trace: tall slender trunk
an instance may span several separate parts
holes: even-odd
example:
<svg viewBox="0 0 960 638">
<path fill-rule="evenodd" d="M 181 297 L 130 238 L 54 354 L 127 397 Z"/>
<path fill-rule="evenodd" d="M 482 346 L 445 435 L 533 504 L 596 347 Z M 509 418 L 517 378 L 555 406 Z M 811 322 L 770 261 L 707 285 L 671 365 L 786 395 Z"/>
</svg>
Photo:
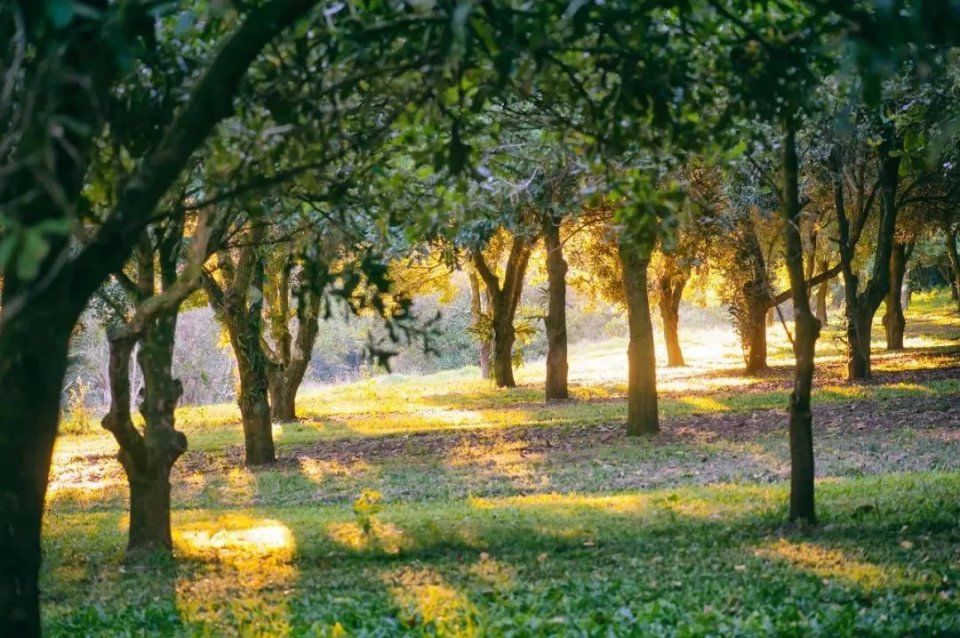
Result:
<svg viewBox="0 0 960 638">
<path fill-rule="evenodd" d="M 563 255 L 560 237 L 560 228 L 561 218 L 545 213 L 542 223 L 548 282 L 548 310 L 545 322 L 547 343 L 545 394 L 546 400 L 558 400 L 568 398 L 568 370 L 566 314 L 566 275 L 568 267 Z"/>
<path fill-rule="evenodd" d="M 958 253 L 957 243 L 958 233 L 956 230 L 949 230 L 946 234 L 946 250 L 951 266 L 951 278 L 950 283 L 954 301 L 956 301 L 958 312 L 960 312 L 960 253 Z"/>
<path fill-rule="evenodd" d="M 887 350 L 902 350 L 905 330 L 905 320 L 902 303 L 902 289 L 906 271 L 906 266 L 908 259 L 908 245 L 899 242 L 894 245 L 890 262 L 890 284 L 885 299 L 886 310 L 883 319 L 886 334 Z"/>
<path fill-rule="evenodd" d="M 796 360 L 793 391 L 790 396 L 789 409 L 790 418 L 789 432 L 791 468 L 790 521 L 802 520 L 812 523 L 816 522 L 814 488 L 815 472 L 812 427 L 811 396 L 813 383 L 815 346 L 820 333 L 820 324 L 810 311 L 809 297 L 804 274 L 802 239 L 798 230 L 801 208 L 799 197 L 799 166 L 796 148 L 795 123 L 788 121 L 785 125 L 782 163 L 784 234 L 786 264 L 789 275 L 794 308 L 795 333 L 793 346 Z"/>
<path fill-rule="evenodd" d="M 469 280 L 471 288 L 471 323 L 476 331 L 484 320 L 484 315 L 481 290 L 479 278 L 475 272 L 470 272 L 469 276 Z M 487 379 L 491 378 L 491 353 L 492 347 L 491 340 L 482 335 L 478 331 L 476 335 L 479 343 L 478 348 L 478 360 L 482 378 Z"/>
<path fill-rule="evenodd" d="M 621 240 L 618 245 L 627 310 L 629 330 L 628 359 L 628 395 L 627 434 L 632 436 L 659 433 L 655 350 L 647 287 L 647 271 L 649 264 L 649 253 Z"/>
<path fill-rule="evenodd" d="M 663 328 L 666 347 L 668 367 L 681 367 L 686 366 L 679 339 L 679 309 L 683 291 L 687 282 L 687 276 L 683 273 L 677 272 L 671 268 L 671 272 L 660 277 L 658 281 L 658 304 Z"/>
</svg>

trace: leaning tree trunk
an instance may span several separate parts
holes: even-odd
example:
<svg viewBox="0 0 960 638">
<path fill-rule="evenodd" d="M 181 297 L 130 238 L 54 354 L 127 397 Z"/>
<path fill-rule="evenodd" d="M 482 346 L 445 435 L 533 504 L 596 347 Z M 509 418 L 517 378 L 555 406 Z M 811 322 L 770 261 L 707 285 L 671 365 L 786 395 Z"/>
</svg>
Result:
<svg viewBox="0 0 960 638">
<path fill-rule="evenodd" d="M 542 222 L 548 281 L 548 310 L 545 322 L 545 329 L 547 341 L 545 394 L 546 400 L 558 400 L 568 398 L 568 372 L 566 310 L 566 275 L 568 267 L 563 255 L 560 237 L 560 218 L 545 214 Z"/>
<path fill-rule="evenodd" d="M 811 398 L 813 380 L 815 347 L 820 331 L 820 324 L 810 311 L 809 296 L 804 275 L 802 240 L 799 231 L 801 208 L 799 198 L 799 168 L 796 148 L 794 123 L 786 122 L 782 162 L 784 232 L 786 265 L 788 270 L 794 307 L 795 333 L 794 340 L 795 366 L 794 385 L 789 404 L 789 434 L 791 466 L 790 521 L 802 520 L 812 523 L 816 522 L 814 492 L 815 472 L 812 427 Z"/>
<path fill-rule="evenodd" d="M 903 310 L 901 293 L 906 272 L 907 256 L 907 246 L 902 243 L 896 243 L 892 250 L 890 264 L 890 283 L 885 300 L 886 310 L 883 319 L 886 334 L 887 350 L 895 351 L 903 349 L 905 325 L 905 319 Z"/>
<path fill-rule="evenodd" d="M 649 254 L 642 254 L 640 250 L 622 240 L 619 244 L 619 251 L 629 327 L 628 362 L 628 394 L 627 435 L 656 434 L 659 430 L 656 380 L 656 362 L 652 323 L 647 288 L 647 271 L 649 264 Z"/>
<path fill-rule="evenodd" d="M 679 309 L 683 291 L 687 281 L 686 277 L 681 274 L 676 274 L 661 277 L 658 283 L 658 304 L 662 322 L 666 347 L 668 367 L 681 367 L 686 366 L 679 339 Z"/>
</svg>

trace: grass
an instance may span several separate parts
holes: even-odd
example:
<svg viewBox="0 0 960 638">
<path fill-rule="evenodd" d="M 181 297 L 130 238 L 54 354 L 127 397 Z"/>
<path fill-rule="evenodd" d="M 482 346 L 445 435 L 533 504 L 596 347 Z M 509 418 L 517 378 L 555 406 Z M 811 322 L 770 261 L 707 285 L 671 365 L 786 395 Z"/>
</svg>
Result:
<svg viewBox="0 0 960 638">
<path fill-rule="evenodd" d="M 844 383 L 834 327 L 821 340 L 815 411 L 820 527 L 808 529 L 783 525 L 788 473 L 784 407 L 790 383 L 788 342 L 772 327 L 772 371 L 757 377 L 742 377 L 736 342 L 723 332 L 687 331 L 688 368 L 659 371 L 664 433 L 650 439 L 629 439 L 622 434 L 624 357 L 622 340 L 575 348 L 571 363 L 575 401 L 543 405 L 539 364 L 521 368 L 519 389 L 498 392 L 469 369 L 422 377 L 377 377 L 359 383 L 309 390 L 299 400 L 303 421 L 278 425 L 276 435 L 281 462 L 255 472 L 242 466 L 241 438 L 234 406 L 186 407 L 177 416 L 192 445 L 173 474 L 175 562 L 124 563 L 126 491 L 112 441 L 101 435 L 61 437 L 56 450 L 44 540 L 44 620 L 48 635 L 329 636 L 368 635 L 907 636 L 960 635 L 960 428 L 957 374 L 960 322 L 945 297 L 916 295 L 908 316 L 907 352 L 875 352 L 876 380 L 865 384 Z M 372 489 L 380 501 L 359 509 L 355 499 Z"/>
</svg>

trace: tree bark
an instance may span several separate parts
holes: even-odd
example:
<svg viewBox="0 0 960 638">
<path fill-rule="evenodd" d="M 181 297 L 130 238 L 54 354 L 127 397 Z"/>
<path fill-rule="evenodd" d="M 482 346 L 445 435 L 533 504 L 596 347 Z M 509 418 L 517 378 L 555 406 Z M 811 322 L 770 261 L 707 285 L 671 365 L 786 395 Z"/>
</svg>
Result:
<svg viewBox="0 0 960 638">
<path fill-rule="evenodd" d="M 479 250 L 473 251 L 473 261 L 478 274 L 484 282 L 491 300 L 491 320 L 493 331 L 493 374 L 496 387 L 516 387 L 513 372 L 513 348 L 516 337 L 514 320 L 522 292 L 523 282 L 533 245 L 533 241 L 522 234 L 516 234 L 513 238 L 509 255 L 506 263 L 502 285 L 499 279 L 487 263 Z"/>
<path fill-rule="evenodd" d="M 224 288 L 209 274 L 204 275 L 203 284 L 212 308 L 227 330 L 237 364 L 239 380 L 238 404 L 240 409 L 245 441 L 246 464 L 253 466 L 273 463 L 276 459 L 269 401 L 268 360 L 263 348 L 263 307 L 264 265 L 262 257 L 257 254 L 263 235 L 263 227 L 253 223 L 245 234 L 245 244 L 241 250 L 236 267 L 227 250 L 218 254 L 224 282 Z"/>
<path fill-rule="evenodd" d="M 290 308 L 291 288 L 290 284 L 294 264 L 291 259 L 283 259 L 271 273 L 264 287 L 265 297 L 269 305 L 268 314 L 273 346 L 263 345 L 268 362 L 268 382 L 272 420 L 280 422 L 296 421 L 296 396 L 310 362 L 313 347 L 319 331 L 319 316 L 322 291 L 318 282 L 306 280 L 307 271 L 301 268 L 298 274 L 300 293 L 296 310 L 297 326 L 295 335 L 291 333 L 290 326 L 291 317 Z"/>
<path fill-rule="evenodd" d="M 946 234 L 946 250 L 951 266 L 951 288 L 954 300 L 957 304 L 957 309 L 960 313 L 960 254 L 957 247 L 957 236 L 958 234 L 956 230 L 949 230 Z"/>
<path fill-rule="evenodd" d="M 827 299 L 829 290 L 829 281 L 825 281 L 819 285 L 816 290 L 815 300 L 816 304 L 816 316 L 822 327 L 828 323 Z M 818 267 L 821 272 L 826 271 L 829 266 L 827 261 L 821 260 Z"/>
<path fill-rule="evenodd" d="M 663 328 L 667 354 L 667 367 L 673 367 L 686 366 L 679 339 L 679 309 L 683 291 L 689 277 L 677 268 L 668 266 L 668 272 L 664 273 L 658 280 L 658 304 Z"/>
<path fill-rule="evenodd" d="M 903 345 L 905 326 L 905 320 L 902 303 L 902 289 L 906 271 L 909 249 L 906 244 L 898 242 L 894 245 L 890 262 L 890 283 L 885 300 L 886 309 L 883 319 L 886 334 L 887 350 L 896 351 L 903 349 Z"/>
<path fill-rule="evenodd" d="M 815 472 L 812 427 L 811 398 L 813 380 L 815 347 L 820 331 L 820 324 L 810 311 L 809 295 L 804 274 L 803 247 L 799 229 L 801 209 L 799 198 L 799 167 L 796 149 L 795 123 L 788 121 L 785 126 L 782 164 L 783 226 L 786 264 L 790 279 L 794 308 L 795 333 L 793 346 L 796 360 L 793 391 L 789 403 L 789 432 L 791 467 L 790 521 L 802 520 L 811 523 L 816 523 L 814 489 Z"/>
<path fill-rule="evenodd" d="M 484 313 L 479 279 L 476 272 L 469 272 L 469 279 L 471 290 L 471 322 L 479 342 L 478 349 L 478 361 L 482 379 L 491 379 L 491 355 L 492 345 L 490 340 L 481 334 L 480 325 L 489 319 Z"/>
<path fill-rule="evenodd" d="M 621 239 L 618 245 L 629 326 L 628 363 L 628 395 L 627 434 L 633 436 L 659 433 L 655 350 L 647 287 L 647 272 L 650 257 L 649 253 Z"/>
<path fill-rule="evenodd" d="M 560 234 L 561 218 L 544 213 L 542 221 L 548 283 L 548 311 L 545 320 L 545 327 L 547 342 L 545 394 L 546 401 L 568 399 L 568 385 L 567 333 L 566 322 L 566 275 L 568 267 L 563 255 Z"/>
</svg>

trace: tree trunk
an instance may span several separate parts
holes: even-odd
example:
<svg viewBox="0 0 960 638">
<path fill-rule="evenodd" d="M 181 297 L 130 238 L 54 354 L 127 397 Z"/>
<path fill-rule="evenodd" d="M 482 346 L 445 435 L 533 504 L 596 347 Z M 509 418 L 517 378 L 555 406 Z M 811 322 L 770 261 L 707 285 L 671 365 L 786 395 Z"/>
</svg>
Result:
<svg viewBox="0 0 960 638">
<path fill-rule="evenodd" d="M 828 323 L 827 300 L 829 289 L 829 281 L 825 281 L 818 286 L 815 297 L 816 307 L 816 316 L 822 327 Z M 826 261 L 821 261 L 818 269 L 822 272 L 829 268 L 829 263 Z"/>
<path fill-rule="evenodd" d="M 68 317 L 55 294 L 36 299 L 15 317 L 6 319 L 0 332 L 0 427 L 0 636 L 40 636 L 40 620 L 38 578 L 41 561 L 41 523 L 51 458 L 57 428 L 61 389 L 67 364 L 67 344 L 75 318 Z"/>
<path fill-rule="evenodd" d="M 548 283 L 548 310 L 545 322 L 547 343 L 545 394 L 546 401 L 568 399 L 568 370 L 566 314 L 566 275 L 568 267 L 563 255 L 560 237 L 560 218 L 545 214 L 542 221 Z"/>
<path fill-rule="evenodd" d="M 515 387 L 513 368 L 513 351 L 516 335 L 513 323 L 522 293 L 523 281 L 534 241 L 522 235 L 515 235 L 505 267 L 502 285 L 495 273 L 486 262 L 481 251 L 477 250 L 473 251 L 473 260 L 478 274 L 484 282 L 491 301 L 490 312 L 493 331 L 493 374 L 496 387 Z"/>
<path fill-rule="evenodd" d="M 951 286 L 952 297 L 957 303 L 958 312 L 960 312 L 960 254 L 957 247 L 957 231 L 947 231 L 946 249 L 951 265 L 951 278 L 950 282 Z"/>
<path fill-rule="evenodd" d="M 757 374 L 768 369 L 767 360 L 767 318 L 770 312 L 776 312 L 776 308 L 769 308 L 766 302 L 759 293 L 748 292 L 746 296 L 748 305 L 746 316 L 746 325 L 741 327 L 741 338 L 743 347 L 746 353 L 746 364 L 745 371 L 747 375 Z"/>
<path fill-rule="evenodd" d="M 854 326 L 848 326 L 848 348 L 850 359 L 848 366 L 848 380 L 868 380 L 871 376 L 870 353 L 871 333 L 873 318 L 880 305 L 887 296 L 891 286 L 892 255 L 894 251 L 897 210 L 896 197 L 900 157 L 893 154 L 899 145 L 899 141 L 891 130 L 887 130 L 879 150 L 881 163 L 879 179 L 879 188 L 882 213 L 870 279 L 862 293 L 854 296 L 848 295 L 848 317 L 853 320 Z"/>
<path fill-rule="evenodd" d="M 247 309 L 238 309 L 237 316 L 240 324 L 231 338 L 237 358 L 240 380 L 239 404 L 245 437 L 246 461 L 248 465 L 259 465 L 272 463 L 276 460 L 268 395 L 269 389 L 268 362 L 261 345 L 263 296 L 252 299 Z M 250 286 L 256 290 L 262 290 L 264 279 L 264 268 L 262 259 L 256 258 Z"/>
<path fill-rule="evenodd" d="M 299 384 L 288 384 L 282 373 L 268 375 L 269 402 L 272 420 L 278 422 L 288 422 L 296 420 L 296 397 Z"/>
<path fill-rule="evenodd" d="M 661 277 L 658 283 L 658 304 L 663 328 L 667 354 L 667 367 L 673 367 L 686 366 L 679 339 L 679 308 L 683 290 L 688 279 L 680 273 L 673 273 L 673 276 L 666 275 Z"/>
<path fill-rule="evenodd" d="M 495 309 L 495 316 L 500 315 L 493 325 L 494 336 L 493 359 L 493 370 L 494 380 L 497 387 L 516 387 L 513 371 L 513 347 L 515 340 L 515 331 L 512 320 L 506 318 L 506 311 L 502 310 L 498 313 Z"/>
<path fill-rule="evenodd" d="M 811 396 L 813 383 L 815 346 L 820 330 L 820 324 L 810 311 L 809 297 L 804 274 L 802 240 L 799 231 L 801 208 L 799 198 L 799 169 L 796 148 L 794 122 L 786 122 L 782 163 L 784 232 L 786 265 L 789 273 L 794 309 L 795 333 L 794 340 L 795 366 L 794 385 L 789 404 L 789 432 L 791 467 L 790 521 L 802 520 L 812 523 L 816 523 L 814 492 L 815 469 L 812 430 Z"/>
<path fill-rule="evenodd" d="M 478 349 L 479 365 L 482 379 L 491 379 L 491 341 L 483 336 L 479 327 L 485 321 L 484 316 L 481 291 L 479 278 L 475 272 L 469 273 L 469 280 L 471 288 L 471 321 L 479 343 Z"/>
<path fill-rule="evenodd" d="M 627 434 L 632 436 L 658 433 L 659 429 L 656 381 L 656 363 L 654 342 L 647 287 L 647 270 L 649 263 L 649 254 L 621 240 L 619 244 L 619 251 L 629 327 L 628 362 L 628 395 Z"/>
<path fill-rule="evenodd" d="M 905 243 L 896 243 L 891 254 L 890 267 L 890 283 L 885 300 L 886 310 L 883 319 L 886 334 L 887 350 L 897 351 L 903 349 L 903 345 L 905 326 L 905 320 L 902 303 L 902 290 L 906 269 L 908 249 Z"/>
</svg>

